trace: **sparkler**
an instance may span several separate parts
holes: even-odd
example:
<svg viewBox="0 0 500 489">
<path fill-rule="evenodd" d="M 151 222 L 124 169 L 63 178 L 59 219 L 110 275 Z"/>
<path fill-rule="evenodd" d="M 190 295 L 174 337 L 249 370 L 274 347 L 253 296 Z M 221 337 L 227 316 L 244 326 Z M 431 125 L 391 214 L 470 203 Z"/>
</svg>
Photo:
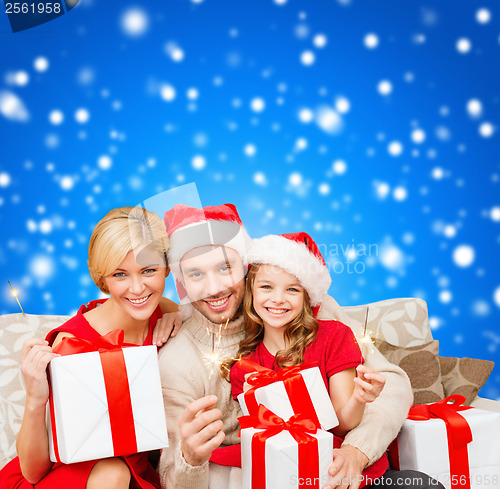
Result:
<svg viewBox="0 0 500 489">
<path fill-rule="evenodd" d="M 12 291 L 12 295 L 16 300 L 20 308 L 23 315 L 26 316 L 26 315 L 22 307 L 17 295 L 17 290 L 14 289 L 10 281 L 8 281 L 10 287 Z"/>
<path fill-rule="evenodd" d="M 368 349 L 370 344 L 372 343 L 371 332 L 367 331 L 367 327 L 369 311 L 369 306 L 367 306 L 366 313 L 363 335 L 360 341 L 364 346 L 365 354 Z"/>
<path fill-rule="evenodd" d="M 219 347 L 221 341 L 222 335 L 221 333 L 223 328 L 226 329 L 228 325 L 229 317 L 223 327 L 223 323 L 219 324 L 217 333 L 207 326 L 207 332 L 211 337 L 211 354 L 205 357 L 205 361 L 207 365 L 210 369 L 210 377 L 214 370 L 219 370 L 220 366 L 225 359 L 220 358 L 219 354 L 217 350 Z"/>
<path fill-rule="evenodd" d="M 16 300 L 22 313 L 23 317 L 31 331 L 35 334 L 36 334 L 36 327 L 33 327 L 30 323 L 29 317 L 26 314 L 20 302 L 17 294 L 18 294 L 17 290 L 13 288 L 13 287 L 10 281 L 8 281 L 10 287 L 12 292 L 11 291 L 12 295 Z"/>
</svg>

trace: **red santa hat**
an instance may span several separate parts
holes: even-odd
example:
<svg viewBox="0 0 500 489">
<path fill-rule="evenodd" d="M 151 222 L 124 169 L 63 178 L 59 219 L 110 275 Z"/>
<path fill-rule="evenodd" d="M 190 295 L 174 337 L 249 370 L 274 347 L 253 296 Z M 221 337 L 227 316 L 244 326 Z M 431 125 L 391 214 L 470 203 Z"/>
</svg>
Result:
<svg viewBox="0 0 500 489">
<path fill-rule="evenodd" d="M 252 245 L 248 253 L 248 263 L 253 264 L 268 264 L 277 266 L 295 276 L 308 293 L 313 310 L 318 308 L 321 303 L 331 284 L 331 278 L 324 259 L 313 239 L 305 232 L 278 235 L 270 235 L 252 240 Z"/>
<path fill-rule="evenodd" d="M 185 293 L 179 285 L 181 277 L 179 263 L 183 256 L 192 249 L 208 245 L 229 247 L 238 252 L 245 266 L 248 264 L 247 257 L 247 250 L 251 244 L 251 240 L 246 231 L 239 216 L 235 206 L 231 204 L 224 204 L 216 206 L 208 206 L 200 209 L 182 204 L 178 204 L 164 214 L 164 220 L 170 240 L 170 245 L 167 253 L 169 265 L 176 280 L 180 299 L 185 299 Z"/>
</svg>

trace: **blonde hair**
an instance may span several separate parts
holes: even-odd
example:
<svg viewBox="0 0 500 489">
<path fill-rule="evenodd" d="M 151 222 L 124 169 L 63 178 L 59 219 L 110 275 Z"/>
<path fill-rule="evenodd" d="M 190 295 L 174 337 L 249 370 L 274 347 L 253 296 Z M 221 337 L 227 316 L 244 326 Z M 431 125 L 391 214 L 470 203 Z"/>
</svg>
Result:
<svg viewBox="0 0 500 489">
<path fill-rule="evenodd" d="M 164 266 L 167 266 L 166 254 L 169 246 L 169 241 L 164 224 L 160 217 L 155 213 L 139 207 L 121 207 L 110 211 L 98 222 L 91 235 L 88 251 L 88 266 L 90 275 L 92 279 L 102 292 L 109 293 L 107 288 L 100 280 L 114 271 L 125 258 L 128 253 L 140 246 L 147 246 L 151 249 L 162 253 L 164 257 Z"/>
<path fill-rule="evenodd" d="M 314 339 L 318 330 L 318 324 L 314 317 L 310 304 L 310 297 L 304 288 L 304 299 L 302 309 L 299 315 L 287 324 L 284 333 L 286 348 L 276 353 L 276 362 L 279 368 L 303 364 L 305 349 Z M 251 265 L 247 275 L 243 305 L 243 310 L 246 336 L 240 343 L 238 352 L 235 357 L 223 363 L 220 370 L 222 376 L 229 381 L 229 371 L 237 360 L 254 352 L 258 345 L 264 339 L 264 328 L 262 320 L 255 311 L 253 304 L 253 287 L 256 275 L 259 269 L 259 265 Z"/>
</svg>

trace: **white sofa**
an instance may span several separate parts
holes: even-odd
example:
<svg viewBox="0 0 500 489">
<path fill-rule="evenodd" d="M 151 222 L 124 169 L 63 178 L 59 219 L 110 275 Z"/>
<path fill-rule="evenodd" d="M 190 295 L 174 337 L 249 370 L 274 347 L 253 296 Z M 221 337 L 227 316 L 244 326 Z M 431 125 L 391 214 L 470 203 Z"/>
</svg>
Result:
<svg viewBox="0 0 500 489">
<path fill-rule="evenodd" d="M 25 315 L 20 313 L 0 316 L 0 468 L 16 455 L 15 440 L 23 417 L 25 395 L 22 377 L 19 366 L 20 355 L 23 343 L 26 339 L 35 336 L 43 338 L 51 330 L 67 320 L 69 316 L 41 315 Z M 429 325 L 426 302 L 419 299 L 391 299 L 370 304 L 342 308 L 346 315 L 346 321 L 360 337 L 363 335 L 366 309 L 369 305 L 369 321 L 366 329 L 370 332 L 372 337 L 381 339 L 391 345 L 402 347 L 413 347 L 426 344 L 433 340 Z M 476 397 L 472 403 L 473 406 L 500 412 L 500 402 Z"/>
</svg>

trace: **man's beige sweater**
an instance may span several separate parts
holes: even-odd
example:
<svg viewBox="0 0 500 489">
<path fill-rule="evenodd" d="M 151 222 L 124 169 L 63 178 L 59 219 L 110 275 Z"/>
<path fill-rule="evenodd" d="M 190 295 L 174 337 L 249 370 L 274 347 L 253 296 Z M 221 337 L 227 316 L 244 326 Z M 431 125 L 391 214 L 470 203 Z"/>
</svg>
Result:
<svg viewBox="0 0 500 489">
<path fill-rule="evenodd" d="M 215 394 L 218 399 L 217 405 L 223 413 L 224 431 L 226 435 L 224 445 L 239 444 L 237 417 L 242 414 L 237 402 L 232 399 L 230 384 L 219 375 L 217 368 L 210 368 L 207 360 L 212 352 L 212 339 L 208 331 L 219 328 L 195 310 L 191 317 L 185 321 L 178 335 L 167 342 L 160 351 L 159 362 L 169 437 L 169 447 L 162 451 L 159 468 L 161 484 L 163 489 L 239 489 L 241 470 L 207 463 L 194 467 L 186 463 L 181 452 L 178 418 L 189 403 L 206 395 Z M 371 464 L 382 455 L 391 441 L 395 438 L 405 419 L 412 402 L 411 387 L 406 374 L 398 367 L 390 363 L 373 347 L 364 353 L 365 365 L 384 374 L 387 383 L 378 399 L 367 405 L 361 423 L 347 434 L 344 443 L 356 447 L 367 455 Z M 229 323 L 223 332 L 217 347 L 217 352 L 221 358 L 230 358 L 236 354 L 239 343 L 244 336 L 242 317 Z M 318 319 L 336 319 L 347 323 L 341 308 L 333 298 L 326 295 Z"/>
</svg>

